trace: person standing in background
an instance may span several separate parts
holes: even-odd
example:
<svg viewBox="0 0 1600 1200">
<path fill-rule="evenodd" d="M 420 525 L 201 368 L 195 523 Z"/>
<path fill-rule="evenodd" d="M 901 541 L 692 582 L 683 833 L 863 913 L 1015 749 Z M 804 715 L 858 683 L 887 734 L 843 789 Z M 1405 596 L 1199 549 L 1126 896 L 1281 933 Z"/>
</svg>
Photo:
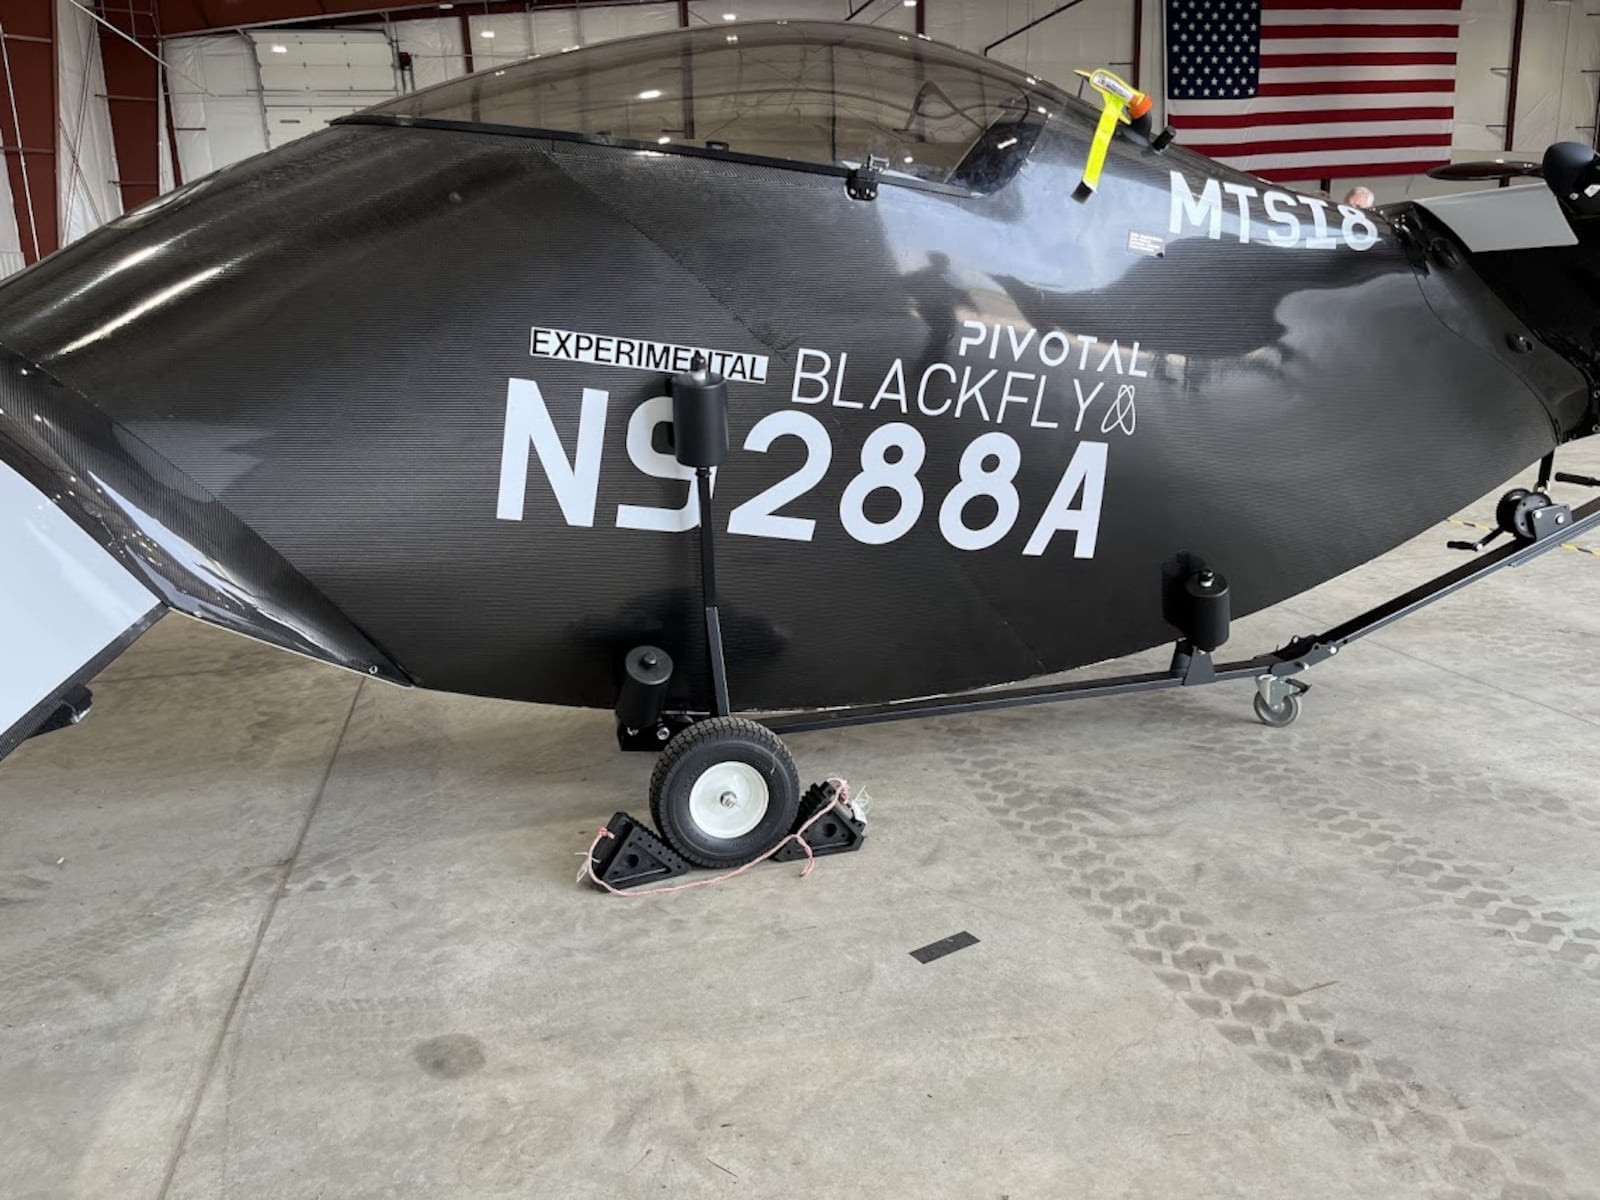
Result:
<svg viewBox="0 0 1600 1200">
<path fill-rule="evenodd" d="M 1376 203 L 1375 194 L 1368 188 L 1364 186 L 1358 186 L 1351 189 L 1345 197 L 1343 203 L 1348 206 L 1362 209 L 1373 207 Z"/>
</svg>

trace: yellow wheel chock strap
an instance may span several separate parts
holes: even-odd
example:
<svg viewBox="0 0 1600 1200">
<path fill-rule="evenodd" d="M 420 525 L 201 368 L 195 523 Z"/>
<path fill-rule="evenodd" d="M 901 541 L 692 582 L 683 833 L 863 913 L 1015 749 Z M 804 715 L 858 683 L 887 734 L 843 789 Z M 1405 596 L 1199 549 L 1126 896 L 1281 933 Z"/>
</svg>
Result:
<svg viewBox="0 0 1600 1200">
<path fill-rule="evenodd" d="M 1107 154 L 1119 122 L 1148 129 L 1152 99 L 1109 70 L 1100 69 L 1093 72 L 1077 71 L 1078 75 L 1086 79 L 1102 97 L 1103 108 L 1092 142 L 1082 181 L 1078 190 L 1079 198 L 1085 199 L 1098 188 Z"/>
</svg>

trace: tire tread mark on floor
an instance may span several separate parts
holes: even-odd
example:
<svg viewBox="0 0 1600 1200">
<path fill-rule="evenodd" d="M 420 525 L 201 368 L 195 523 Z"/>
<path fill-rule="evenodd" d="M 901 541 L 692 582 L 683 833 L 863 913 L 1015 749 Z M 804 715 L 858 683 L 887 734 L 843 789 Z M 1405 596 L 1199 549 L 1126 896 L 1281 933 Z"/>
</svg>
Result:
<svg viewBox="0 0 1600 1200">
<path fill-rule="evenodd" d="M 273 876 L 276 867 L 244 867 L 231 871 L 197 870 L 177 884 L 124 901 L 115 915 L 79 930 L 71 931 L 20 954 L 0 960 L 0 976 L 5 979 L 5 996 L 0 1002 L 0 1016 L 34 1013 L 40 1003 L 61 997 L 71 985 L 94 992 L 93 965 L 121 951 L 148 930 L 177 927 L 215 911 L 219 907 L 245 900 L 260 892 Z"/>
<path fill-rule="evenodd" d="M 1024 781 L 1015 761 L 1028 753 L 1029 741 L 1019 723 L 970 719 L 943 722 L 942 752 L 1003 826 L 1054 852 L 1050 861 L 1068 875 L 1067 892 L 1204 1022 L 1267 1071 L 1309 1087 L 1335 1128 L 1352 1140 L 1374 1148 L 1386 1165 L 1424 1185 L 1434 1200 L 1578 1200 L 1591 1194 L 1567 1188 L 1564 1170 L 1522 1144 L 1523 1126 L 1499 1114 L 1469 1110 L 1443 1089 L 1421 1082 L 1403 1061 L 1379 1053 L 1368 1039 L 1339 1025 L 1322 992 L 1297 988 L 1263 956 L 1252 953 L 1194 909 L 1185 897 L 1142 869 L 1114 828 L 1131 820 L 1096 795 L 1075 806 L 1071 787 L 1054 790 Z M 1027 763 L 1030 775 L 1044 775 L 1048 763 Z"/>
<path fill-rule="evenodd" d="M 1594 980 L 1600 980 L 1600 930 L 1535 897 L 1521 892 L 1489 866 L 1457 860 L 1449 851 L 1433 845 L 1365 803 L 1353 803 L 1326 796 L 1303 794 L 1294 800 L 1316 832 L 1355 851 L 1361 862 L 1392 880 L 1420 890 L 1435 900 L 1446 917 L 1470 922 L 1516 944 L 1534 949 Z M 1297 774 L 1296 782 L 1303 786 L 1305 780 Z"/>
<path fill-rule="evenodd" d="M 161 1185 L 157 1193 L 157 1200 L 165 1200 L 169 1194 L 204 1097 L 214 1074 L 236 1014 L 245 995 L 261 948 L 317 813 L 366 682 L 364 677 L 356 688 L 330 752 L 326 766 L 308 807 L 290 854 L 281 868 L 277 884 L 267 904 L 228 1007 L 209 1052 L 205 1065 L 182 1124 L 175 1139 Z"/>
</svg>

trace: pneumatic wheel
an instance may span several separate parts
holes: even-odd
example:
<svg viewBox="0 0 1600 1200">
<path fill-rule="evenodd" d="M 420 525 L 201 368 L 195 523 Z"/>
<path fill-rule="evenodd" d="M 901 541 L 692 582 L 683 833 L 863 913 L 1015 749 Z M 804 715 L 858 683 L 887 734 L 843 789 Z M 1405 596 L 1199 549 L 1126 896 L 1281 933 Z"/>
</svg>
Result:
<svg viewBox="0 0 1600 1200">
<path fill-rule="evenodd" d="M 1254 698 L 1253 705 L 1256 716 L 1263 724 L 1278 728 L 1289 726 L 1297 720 L 1301 711 L 1301 698 L 1297 693 L 1291 693 L 1285 697 L 1279 706 L 1275 707 L 1270 704 L 1258 693 Z"/>
<path fill-rule="evenodd" d="M 686 860 L 704 868 L 726 868 L 744 865 L 776 845 L 794 826 L 800 799 L 799 775 L 787 747 L 771 730 L 744 717 L 714 717 L 692 725 L 673 737 L 658 757 L 648 788 L 652 818 L 664 840 Z"/>
</svg>

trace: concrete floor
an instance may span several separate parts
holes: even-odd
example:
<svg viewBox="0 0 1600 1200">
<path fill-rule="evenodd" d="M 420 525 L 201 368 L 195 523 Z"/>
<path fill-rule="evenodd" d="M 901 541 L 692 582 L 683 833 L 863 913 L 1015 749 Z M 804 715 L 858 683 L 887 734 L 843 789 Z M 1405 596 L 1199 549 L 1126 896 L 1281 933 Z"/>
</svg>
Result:
<svg viewBox="0 0 1600 1200">
<path fill-rule="evenodd" d="M 794 867 L 767 867 L 728 886 L 664 899 L 614 900 L 573 884 L 579 854 L 614 807 L 642 811 L 648 760 L 616 754 L 608 716 L 400 692 L 170 618 L 102 676 L 89 723 L 27 745 L 0 769 L 0 1191 L 8 1198 L 750 1197 L 1600 1197 L 1600 1063 L 1593 1051 L 1600 986 L 1600 538 L 1589 538 L 1381 633 L 1316 671 L 1304 718 L 1286 732 L 1259 726 L 1242 685 L 793 738 L 804 776 L 847 775 L 875 797 L 869 847 L 799 880 Z M 1368 568 L 1237 627 L 1233 648 L 1249 653 L 1326 624 L 1457 561 L 1443 526 Z M 961 930 L 981 942 L 924 966 L 907 952 Z M 1593 448 L 1564 465 L 1600 474 Z"/>
</svg>

